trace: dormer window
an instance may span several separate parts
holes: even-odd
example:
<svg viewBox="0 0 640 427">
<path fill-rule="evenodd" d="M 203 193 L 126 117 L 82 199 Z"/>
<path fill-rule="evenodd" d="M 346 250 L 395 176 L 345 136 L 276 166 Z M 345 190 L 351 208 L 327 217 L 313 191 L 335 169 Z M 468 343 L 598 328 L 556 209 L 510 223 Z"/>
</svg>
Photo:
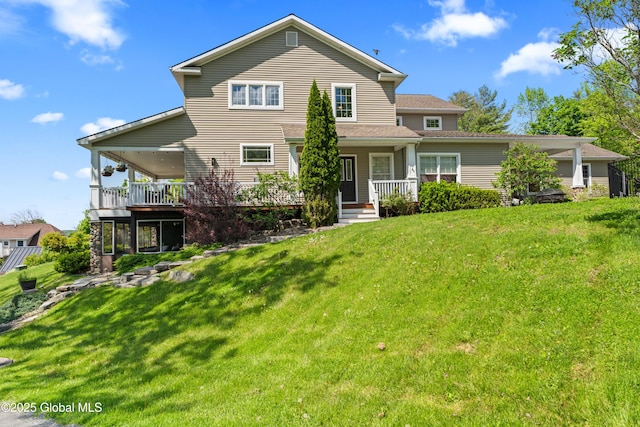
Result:
<svg viewBox="0 0 640 427">
<path fill-rule="evenodd" d="M 229 109 L 283 109 L 283 82 L 258 82 L 236 81 L 229 81 Z"/>
<path fill-rule="evenodd" d="M 332 84 L 332 91 L 334 115 L 335 115 L 337 121 L 357 121 L 356 96 L 356 84 Z"/>
<path fill-rule="evenodd" d="M 424 125 L 424 130 L 442 130 L 442 118 L 439 116 L 425 116 L 423 117 Z"/>
</svg>

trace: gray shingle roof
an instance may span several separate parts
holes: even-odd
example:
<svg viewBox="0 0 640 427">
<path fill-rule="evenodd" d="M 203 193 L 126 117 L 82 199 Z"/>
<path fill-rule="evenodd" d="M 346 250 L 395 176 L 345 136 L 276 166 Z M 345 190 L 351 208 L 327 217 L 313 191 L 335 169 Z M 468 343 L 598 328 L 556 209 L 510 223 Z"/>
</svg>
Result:
<svg viewBox="0 0 640 427">
<path fill-rule="evenodd" d="M 407 138 L 418 139 L 419 137 L 417 133 L 403 126 L 387 125 L 373 125 L 351 124 L 337 123 L 336 128 L 339 138 L 363 138 L 376 139 L 399 138 Z M 305 124 L 281 124 L 285 139 L 299 139 L 304 138 L 306 126 Z"/>
<path fill-rule="evenodd" d="M 451 113 L 455 113 L 462 114 L 468 110 L 450 102 L 427 94 L 396 94 L 396 108 L 399 110 L 431 110 L 438 111 L 442 110 L 447 111 L 451 110 Z"/>
</svg>

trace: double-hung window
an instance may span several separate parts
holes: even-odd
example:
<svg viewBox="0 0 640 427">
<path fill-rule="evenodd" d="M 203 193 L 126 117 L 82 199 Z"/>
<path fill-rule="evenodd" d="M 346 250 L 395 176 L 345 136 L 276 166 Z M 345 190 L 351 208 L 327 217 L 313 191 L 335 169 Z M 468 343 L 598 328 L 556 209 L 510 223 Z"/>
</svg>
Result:
<svg viewBox="0 0 640 427">
<path fill-rule="evenodd" d="M 370 153 L 370 175 L 371 179 L 375 181 L 380 180 L 389 180 L 393 179 L 393 153 Z"/>
<path fill-rule="evenodd" d="M 424 116 L 423 119 L 424 126 L 424 130 L 442 130 L 442 118 L 439 116 Z"/>
<path fill-rule="evenodd" d="M 356 94 L 356 84 L 340 84 L 334 83 L 332 86 L 333 108 L 336 121 L 357 121 Z"/>
<path fill-rule="evenodd" d="M 274 161 L 273 152 L 274 148 L 274 144 L 241 144 L 241 165 L 252 165 L 256 166 L 261 165 L 273 165 Z"/>
<path fill-rule="evenodd" d="M 591 181 L 591 176 L 592 178 L 591 171 L 591 164 L 587 163 L 583 163 L 582 165 L 583 179 L 583 184 L 585 188 L 587 188 L 591 187 L 592 182 Z"/>
<path fill-rule="evenodd" d="M 451 182 L 460 182 L 460 154 L 430 154 L 419 154 L 419 171 L 422 182 L 438 182 L 442 181 Z"/>
<path fill-rule="evenodd" d="M 229 109 L 283 109 L 283 82 L 258 82 L 236 81 L 229 81 Z"/>
</svg>

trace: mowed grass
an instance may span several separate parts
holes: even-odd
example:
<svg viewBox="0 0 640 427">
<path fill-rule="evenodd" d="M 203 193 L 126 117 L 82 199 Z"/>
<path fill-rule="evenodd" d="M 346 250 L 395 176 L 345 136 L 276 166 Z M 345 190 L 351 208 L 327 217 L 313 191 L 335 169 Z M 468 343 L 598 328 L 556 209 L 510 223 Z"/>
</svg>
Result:
<svg viewBox="0 0 640 427">
<path fill-rule="evenodd" d="M 47 263 L 27 268 L 26 272 L 37 279 L 37 289 L 45 292 L 61 285 L 71 283 L 81 275 L 70 275 L 56 272 L 53 267 L 54 263 Z M 12 299 L 12 297 L 21 293 L 21 288 L 18 282 L 18 272 L 14 270 L 3 275 L 0 275 L 0 305 Z"/>
<path fill-rule="evenodd" d="M 0 355 L 17 361 L 0 371 L 0 397 L 13 402 L 101 403 L 100 413 L 52 413 L 60 422 L 102 426 L 387 425 L 391 426 L 572 425 L 615 426 L 640 424 L 640 200 L 628 199 L 419 215 L 351 226 L 222 255 L 188 266 L 197 279 L 181 285 L 164 281 L 143 289 L 96 288 L 82 293 L 52 309 L 45 317 L 19 330 L 0 335 Z"/>
</svg>

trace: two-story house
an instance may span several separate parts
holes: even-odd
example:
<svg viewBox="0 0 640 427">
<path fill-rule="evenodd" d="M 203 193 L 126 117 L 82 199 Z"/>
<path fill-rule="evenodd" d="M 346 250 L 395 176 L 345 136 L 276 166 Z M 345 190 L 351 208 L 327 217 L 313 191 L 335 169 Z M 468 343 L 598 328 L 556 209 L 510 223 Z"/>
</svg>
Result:
<svg viewBox="0 0 640 427">
<path fill-rule="evenodd" d="M 457 131 L 457 119 L 466 111 L 446 101 L 427 95 L 397 95 L 396 91 L 406 75 L 294 15 L 290 15 L 243 36 L 173 66 L 170 70 L 184 94 L 184 106 L 79 139 L 77 143 L 90 150 L 92 167 L 90 218 L 92 222 L 92 270 L 110 270 L 112 260 L 120 254 L 131 252 L 161 252 L 182 247 L 185 226 L 180 201 L 185 185 L 215 168 L 234 170 L 235 178 L 242 183 L 253 183 L 258 172 L 288 171 L 292 175 L 297 175 L 304 136 L 308 95 L 313 80 L 332 97 L 342 162 L 341 207 L 355 209 L 377 208 L 379 199 L 394 189 L 417 196 L 419 182 L 445 179 L 489 189 L 510 144 L 523 139 L 545 149 L 570 152 L 567 182 L 576 188 L 584 185 L 581 147 L 593 139 L 561 136 L 536 137 L 532 136 L 471 134 Z M 129 183 L 127 188 L 107 186 L 108 180 L 100 175 L 106 163 L 127 163 Z M 135 170 L 149 177 L 155 182 L 134 182 Z M 171 182 L 167 179 L 181 179 L 185 182 Z"/>
</svg>

